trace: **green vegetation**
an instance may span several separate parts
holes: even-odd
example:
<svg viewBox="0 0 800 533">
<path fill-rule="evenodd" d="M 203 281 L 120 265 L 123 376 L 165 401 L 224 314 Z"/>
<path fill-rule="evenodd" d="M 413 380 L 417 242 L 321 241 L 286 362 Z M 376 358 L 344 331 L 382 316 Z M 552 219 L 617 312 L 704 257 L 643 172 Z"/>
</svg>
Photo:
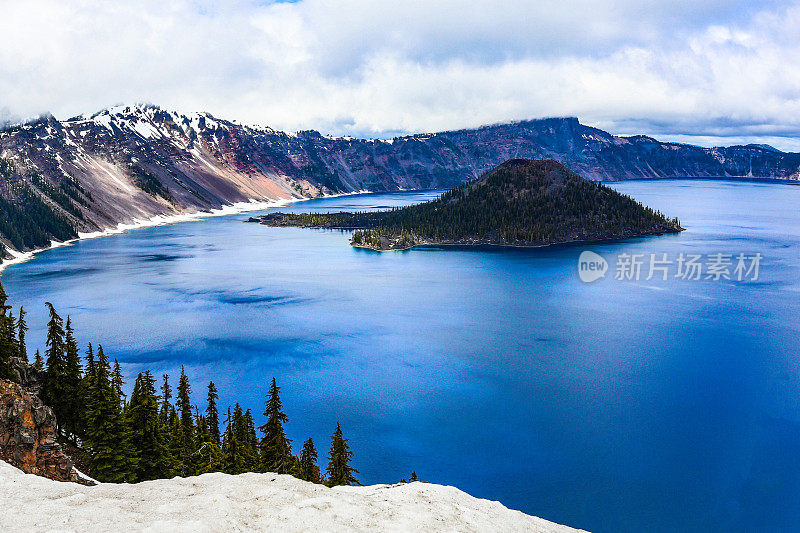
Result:
<svg viewBox="0 0 800 533">
<path fill-rule="evenodd" d="M 16 173 L 16 166 L 12 160 L 0 157 L 0 178 L 9 178 Z"/>
<path fill-rule="evenodd" d="M 83 215 L 79 207 L 74 204 L 67 193 L 65 195 L 65 189 L 70 187 L 67 185 L 57 187 L 47 180 L 40 174 L 37 173 L 30 176 L 31 183 L 40 191 L 66 211 L 66 212 L 79 219 L 83 220 Z M 66 179 L 62 181 L 62 185 L 72 180 Z"/>
<path fill-rule="evenodd" d="M 16 333 L 15 322 L 10 313 L 11 306 L 7 305 L 8 297 L 1 284 L 0 286 L 0 379 L 9 379 L 11 376 L 9 364 L 10 358 L 18 353 L 18 346 L 15 339 Z"/>
<path fill-rule="evenodd" d="M 349 448 L 348 439 L 344 438 L 339 422 L 337 422 L 336 430 L 331 440 L 331 449 L 329 457 L 329 461 L 326 473 L 328 478 L 327 483 L 328 486 L 344 485 L 350 485 L 358 482 L 354 475 L 359 472 L 351 467 L 350 463 L 353 453 Z"/>
<path fill-rule="evenodd" d="M 288 421 L 280 397 L 280 390 L 274 378 L 268 388 L 264 414 L 267 422 L 260 428 L 263 437 L 258 438 L 252 413 L 236 404 L 224 421 L 220 420 L 217 403 L 219 396 L 213 381 L 207 385 L 207 409 L 201 413 L 191 401 L 192 387 L 182 367 L 174 402 L 169 376 L 165 374 L 157 395 L 154 376 L 148 370 L 138 374 L 128 401 L 123 393 L 123 378 L 119 363 L 112 364 L 101 346 L 97 347 L 96 357 L 91 343 L 81 359 L 70 318 L 65 322 L 50 303 L 45 362 L 37 350 L 34 367 L 44 370 L 43 398 L 57 416 L 59 439 L 78 448 L 85 457 L 89 475 L 102 482 L 137 482 L 161 478 L 198 475 L 209 472 L 241 473 L 248 472 L 274 472 L 293 475 L 301 479 L 330 486 L 358 483 L 351 462 L 353 455 L 338 423 L 332 439 L 326 478 L 321 475 L 313 440 L 306 440 L 299 458 L 292 453 L 290 440 L 286 437 L 284 426 Z M 11 357 L 20 357 L 27 362 L 25 311 L 21 307 L 18 320 L 12 315 L 6 294 L 0 283 L 0 379 L 12 379 Z M 226 427 L 220 432 L 220 422 Z"/>
<path fill-rule="evenodd" d="M 24 181 L 21 180 L 9 186 L 9 197 L 0 196 L 0 234 L 17 250 L 33 249 L 48 246 L 52 239 L 64 241 L 76 238 L 77 234 L 75 229 L 65 217 L 55 211 L 42 200 L 39 193 Z"/>
<path fill-rule="evenodd" d="M 268 225 L 350 229 L 360 229 L 353 234 L 351 244 L 379 249 L 399 249 L 421 244 L 488 244 L 521 246 L 544 245 L 567 242 L 611 239 L 676 232 L 682 229 L 677 219 L 668 220 L 665 216 L 601 184 L 584 179 L 553 160 L 510 160 L 477 179 L 450 190 L 435 200 L 421 204 L 379 212 L 286 214 L 280 213 L 263 216 L 261 222 Z"/>
<path fill-rule="evenodd" d="M 133 183 L 138 187 L 153 197 L 159 196 L 173 204 L 175 203 L 175 199 L 166 187 L 159 181 L 157 177 L 140 166 L 130 162 L 129 166 L 133 179 Z"/>
</svg>

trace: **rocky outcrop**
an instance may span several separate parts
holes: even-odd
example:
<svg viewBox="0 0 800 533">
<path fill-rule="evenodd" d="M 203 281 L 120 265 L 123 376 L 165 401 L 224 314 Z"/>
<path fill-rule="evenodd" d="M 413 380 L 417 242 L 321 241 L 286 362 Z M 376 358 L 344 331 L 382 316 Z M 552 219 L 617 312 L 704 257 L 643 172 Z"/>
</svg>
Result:
<svg viewBox="0 0 800 533">
<path fill-rule="evenodd" d="M 20 385 L 29 394 L 39 397 L 45 381 L 45 372 L 28 363 L 21 358 L 17 357 L 11 357 L 9 363 L 12 381 Z"/>
<path fill-rule="evenodd" d="M 58 481 L 73 482 L 89 485 L 95 484 L 81 477 L 76 471 L 70 458 L 64 454 L 56 439 L 56 421 L 52 410 L 43 404 L 39 398 L 27 392 L 18 384 L 5 380 L 0 380 L 0 458 L 27 473 L 34 474 Z"/>
<path fill-rule="evenodd" d="M 800 155 L 760 145 L 707 148 L 664 142 L 645 136 L 621 137 L 581 124 L 577 118 L 548 118 L 431 134 L 420 134 L 380 140 L 329 137 L 312 130 L 289 134 L 264 127 L 251 127 L 200 113 L 186 115 L 144 105 L 116 107 L 96 114 L 60 121 L 49 115 L 25 125 L 0 130 L 0 241 L 19 251 L 48 246 L 50 239 L 67 240 L 78 235 L 156 216 L 211 209 L 242 201 L 309 197 L 338 192 L 450 188 L 478 176 L 511 158 L 554 159 L 587 178 L 608 180 L 678 177 L 737 177 L 798 179 Z"/>
</svg>

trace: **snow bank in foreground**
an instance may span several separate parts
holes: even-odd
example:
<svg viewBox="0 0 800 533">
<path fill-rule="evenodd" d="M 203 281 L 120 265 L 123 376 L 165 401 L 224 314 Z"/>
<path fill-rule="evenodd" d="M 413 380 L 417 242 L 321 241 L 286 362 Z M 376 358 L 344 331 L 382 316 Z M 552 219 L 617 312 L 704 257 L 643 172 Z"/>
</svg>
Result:
<svg viewBox="0 0 800 533">
<path fill-rule="evenodd" d="M 171 532 L 232 531 L 493 531 L 564 532 L 576 530 L 505 508 L 499 503 L 474 498 L 456 488 L 422 483 L 390 486 L 348 487 L 329 488 L 304 482 L 289 476 L 270 474 L 246 474 L 235 476 L 217 473 L 192 478 L 151 481 L 135 485 L 103 484 L 93 487 L 57 482 L 24 473 L 0 460 L 0 531 L 167 531 Z"/>
</svg>

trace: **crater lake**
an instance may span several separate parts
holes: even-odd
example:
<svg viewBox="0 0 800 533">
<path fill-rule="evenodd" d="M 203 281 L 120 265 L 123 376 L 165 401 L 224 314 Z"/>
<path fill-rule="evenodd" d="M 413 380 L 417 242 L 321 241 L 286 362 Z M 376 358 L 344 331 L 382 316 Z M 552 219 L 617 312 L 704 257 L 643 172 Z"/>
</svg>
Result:
<svg viewBox="0 0 800 533">
<path fill-rule="evenodd" d="M 612 242 L 533 249 L 424 247 L 402 252 L 374 252 L 348 246 L 350 232 L 269 227 L 243 223 L 252 213 L 144 229 L 46 251 L 1 273 L 12 303 L 28 311 L 28 351 L 44 350 L 47 300 L 72 321 L 83 350 L 90 340 L 122 364 L 128 394 L 137 372 L 169 373 L 175 385 L 182 364 L 191 380 L 194 404 L 205 409 L 205 387 L 212 378 L 220 391 L 220 407 L 238 402 L 253 411 L 260 426 L 269 380 L 276 377 L 289 420 L 286 428 L 296 454 L 309 435 L 316 441 L 323 469 L 332 431 L 340 420 L 363 484 L 394 483 L 416 471 L 423 480 L 448 485 L 549 520 L 595 531 L 800 530 L 800 272 L 800 186 L 791 183 L 697 180 L 659 180 L 612 183 L 612 187 L 680 221 L 687 230 L 680 234 Z M 762 258 L 756 280 L 678 278 L 675 262 L 681 253 L 698 255 L 760 253 Z M 297 203 L 282 210 L 323 211 L 380 209 L 432 199 L 437 191 L 335 197 Z M 586 249 L 608 261 L 606 276 L 590 284 L 579 280 L 578 257 Z M 616 279 L 621 258 L 636 256 L 644 260 L 640 279 Z M 651 254 L 672 261 L 666 280 L 646 270 Z"/>
</svg>

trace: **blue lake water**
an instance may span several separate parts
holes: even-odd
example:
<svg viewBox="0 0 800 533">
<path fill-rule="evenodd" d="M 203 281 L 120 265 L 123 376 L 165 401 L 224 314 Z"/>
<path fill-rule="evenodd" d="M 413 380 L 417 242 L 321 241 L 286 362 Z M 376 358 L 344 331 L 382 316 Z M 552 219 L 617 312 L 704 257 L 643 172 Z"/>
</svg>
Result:
<svg viewBox="0 0 800 533">
<path fill-rule="evenodd" d="M 44 252 L 28 263 L 10 267 L 1 278 L 14 303 L 29 310 L 30 348 L 43 347 L 47 300 L 73 319 L 81 343 L 98 342 L 121 362 L 129 383 L 140 370 L 175 373 L 185 364 L 200 408 L 204 408 L 204 386 L 212 378 L 220 389 L 222 404 L 238 401 L 260 415 L 268 381 L 276 376 L 290 420 L 286 429 L 296 448 L 310 435 L 324 457 L 337 419 L 350 439 L 362 483 L 395 482 L 415 469 L 425 481 L 454 485 L 474 495 L 559 522 L 596 531 L 799 530 L 800 521 L 800 185 L 687 179 L 614 183 L 615 188 L 680 220 L 689 230 L 682 234 L 601 244 L 540 249 L 420 249 L 379 254 L 347 246 L 349 233 L 243 224 L 246 214 L 142 230 Z M 665 254 L 672 260 L 680 254 L 760 252 L 763 256 L 757 281 L 700 280 L 662 279 L 615 280 L 618 254 Z M 436 193 L 420 192 L 333 198 L 295 204 L 295 211 L 381 208 L 425 200 Z M 585 248 L 597 252 L 611 263 L 604 279 L 584 284 L 577 276 L 577 257 Z"/>
</svg>

